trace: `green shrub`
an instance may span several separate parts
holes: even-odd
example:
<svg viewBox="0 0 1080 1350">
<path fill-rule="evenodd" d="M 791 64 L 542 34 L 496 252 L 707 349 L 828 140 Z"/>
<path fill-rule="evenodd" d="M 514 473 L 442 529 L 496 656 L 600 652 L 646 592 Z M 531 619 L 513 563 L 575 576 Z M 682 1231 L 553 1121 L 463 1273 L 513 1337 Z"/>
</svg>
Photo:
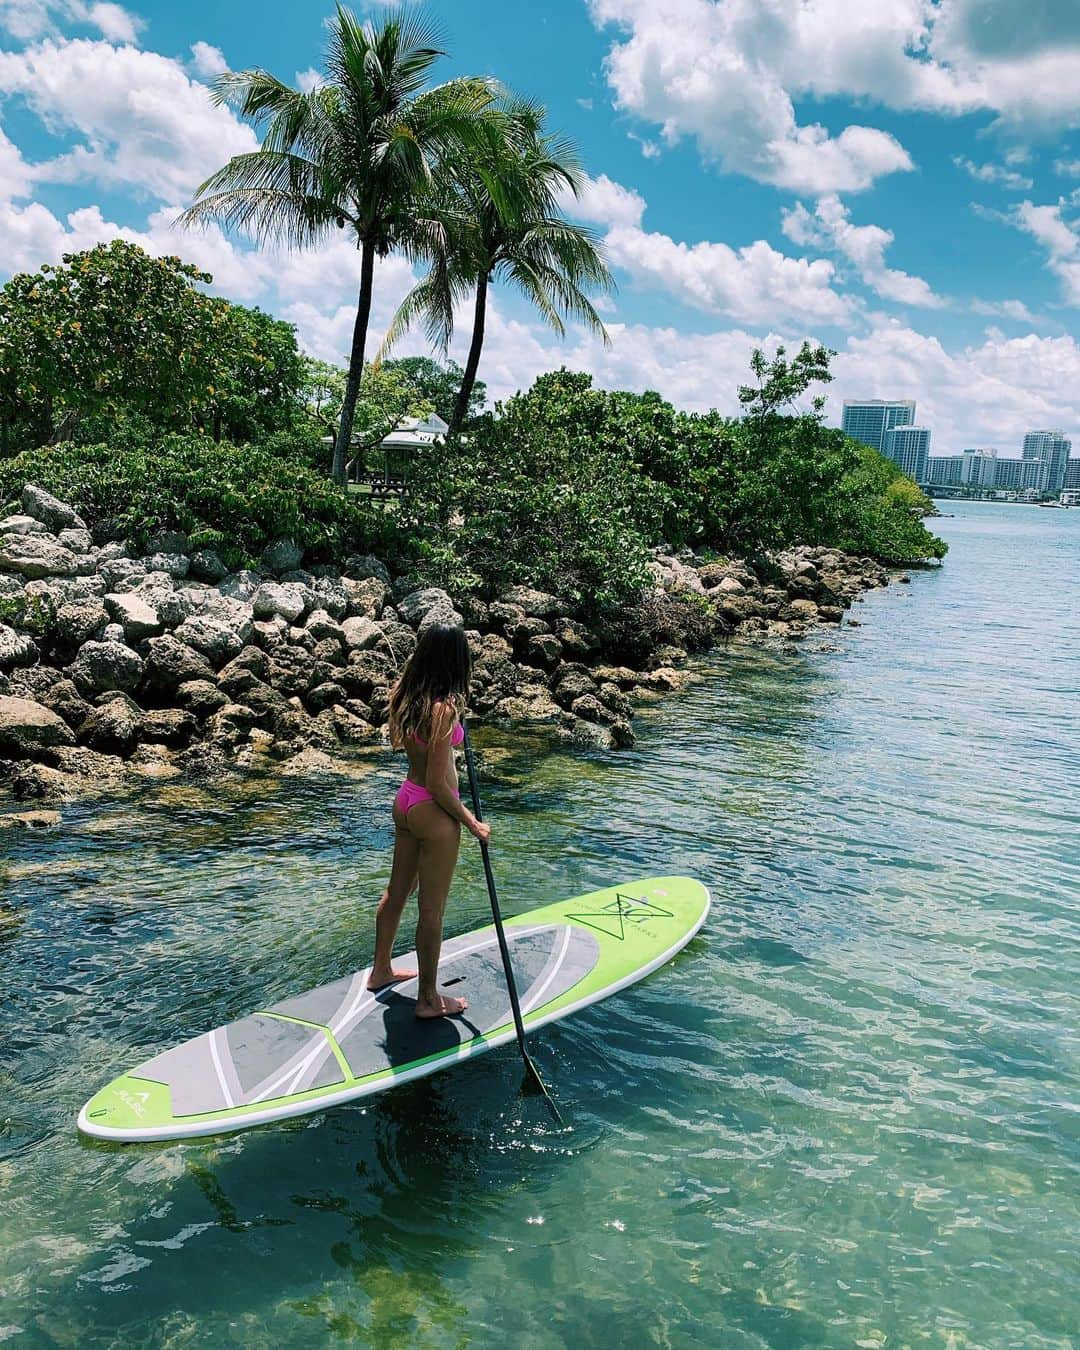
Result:
<svg viewBox="0 0 1080 1350">
<path fill-rule="evenodd" d="M 293 537 L 315 561 L 339 557 L 356 548 L 380 550 L 386 546 L 393 524 L 385 514 L 362 499 L 350 499 L 318 472 L 264 448 L 248 445 L 238 447 L 204 437 L 171 435 L 151 445 L 58 445 L 25 452 L 0 464 L 0 501 L 15 500 L 26 482 L 34 482 L 76 507 L 97 533 L 112 532 L 144 548 L 154 533 L 165 528 L 187 532 L 194 547 L 218 548 L 226 564 L 235 568 L 252 562 L 268 542 L 279 536 Z"/>
</svg>

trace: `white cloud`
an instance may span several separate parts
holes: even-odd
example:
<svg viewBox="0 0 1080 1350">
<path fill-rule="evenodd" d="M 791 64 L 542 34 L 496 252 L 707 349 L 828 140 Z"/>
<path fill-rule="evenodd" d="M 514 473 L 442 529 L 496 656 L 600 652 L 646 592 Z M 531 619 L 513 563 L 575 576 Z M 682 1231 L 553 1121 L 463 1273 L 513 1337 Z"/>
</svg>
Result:
<svg viewBox="0 0 1080 1350">
<path fill-rule="evenodd" d="M 588 0 L 595 24 L 618 28 L 604 67 L 617 107 L 656 125 L 667 144 L 693 137 L 707 160 L 761 181 L 817 195 L 865 188 L 882 175 L 912 168 L 909 155 L 891 135 L 872 126 L 850 125 L 833 134 L 820 125 L 797 122 L 795 101 L 841 97 L 900 110 L 918 109 L 949 115 L 989 112 L 1014 136 L 1080 125 L 1080 8 L 1070 0 L 1032 7 L 1028 0 L 830 0 L 634 0 Z"/>
<path fill-rule="evenodd" d="M 304 70 L 297 71 L 294 76 L 297 88 L 304 92 L 310 93 L 323 82 L 323 75 L 317 70 L 310 67 Z"/>
<path fill-rule="evenodd" d="M 0 52 L 0 93 L 20 95 L 49 129 L 63 133 L 73 131 L 84 138 L 73 149 L 34 169 L 37 178 L 67 182 L 91 180 L 101 185 L 130 187 L 172 203 L 187 203 L 196 185 L 233 155 L 257 148 L 256 135 L 227 109 L 213 106 L 204 84 L 191 80 L 177 62 L 150 52 L 83 39 L 59 42 L 49 39 L 20 52 Z"/>
<path fill-rule="evenodd" d="M 223 53 L 219 48 L 200 40 L 195 42 L 190 48 L 192 55 L 192 67 L 199 76 L 206 78 L 213 78 L 230 69 Z"/>
<path fill-rule="evenodd" d="M 972 311 L 981 315 L 1004 317 L 1015 321 L 1034 325 L 1040 322 L 1037 318 L 1022 301 L 1014 299 L 1007 299 L 1000 301 L 989 301 L 975 300 L 969 303 Z"/>
<path fill-rule="evenodd" d="M 602 174 L 595 178 L 587 177 L 581 192 L 575 197 L 569 190 L 562 192 L 560 205 L 566 213 L 579 219 L 609 227 L 619 225 L 636 226 L 640 224 L 646 205 L 644 198 L 635 190 L 627 188 L 611 179 L 606 175 Z"/>
<path fill-rule="evenodd" d="M 1080 229 L 1063 218 L 1063 204 L 1036 205 L 1030 201 L 1023 201 L 1007 219 L 1023 231 L 1031 235 L 1047 252 L 1047 267 L 1060 281 L 1064 300 L 1068 304 L 1080 307 Z"/>
<path fill-rule="evenodd" d="M 666 293 L 696 308 L 756 326 L 774 324 L 786 327 L 807 322 L 837 324 L 849 320 L 854 312 L 853 303 L 833 290 L 834 266 L 826 260 L 795 259 L 779 252 L 762 239 L 736 250 L 724 243 L 704 241 L 689 245 L 660 233 L 649 233 L 633 226 L 617 225 L 606 236 L 605 243 L 611 264 L 627 269 L 635 280 L 662 288 Z"/>
<path fill-rule="evenodd" d="M 783 213 L 782 231 L 801 247 L 814 247 L 837 253 L 853 265 L 862 281 L 882 297 L 900 303 L 932 308 L 942 308 L 947 302 L 935 293 L 923 279 L 885 265 L 885 252 L 894 241 L 894 233 L 876 225 L 856 226 L 850 222 L 850 213 L 835 194 L 829 194 L 818 201 L 812 215 L 801 202 Z"/>
<path fill-rule="evenodd" d="M 0 128 L 0 199 L 24 198 L 30 194 L 31 170 L 24 160 L 20 151 Z"/>
<path fill-rule="evenodd" d="M 737 0 L 720 5 L 698 0 L 591 0 L 590 8 L 598 24 L 617 24 L 628 36 L 612 45 L 604 66 L 618 108 L 635 113 L 659 125 L 664 140 L 672 145 L 685 135 L 695 138 L 703 154 L 723 167 L 783 187 L 818 193 L 866 188 L 880 175 L 913 167 L 909 155 L 891 134 L 852 124 L 833 137 L 821 125 L 798 125 L 789 91 L 767 57 L 773 35 L 781 37 L 785 22 L 777 5 Z"/>
<path fill-rule="evenodd" d="M 1080 159 L 1067 160 L 1058 158 L 1053 165 L 1054 172 L 1061 176 L 1075 178 L 1080 177 Z"/>
<path fill-rule="evenodd" d="M 139 32 L 145 25 L 144 21 L 118 4 L 106 2 L 89 4 L 82 0 L 0 0 L 0 25 L 18 40 L 29 41 L 58 32 L 57 23 L 69 23 L 96 28 L 107 40 L 135 44 Z"/>
<path fill-rule="evenodd" d="M 972 177 L 979 181 L 992 183 L 997 182 L 1007 188 L 1019 190 L 1029 190 L 1033 185 L 1032 179 L 1013 170 L 993 163 L 977 164 L 962 155 L 953 156 L 953 163 L 958 167 L 962 168 Z"/>
</svg>

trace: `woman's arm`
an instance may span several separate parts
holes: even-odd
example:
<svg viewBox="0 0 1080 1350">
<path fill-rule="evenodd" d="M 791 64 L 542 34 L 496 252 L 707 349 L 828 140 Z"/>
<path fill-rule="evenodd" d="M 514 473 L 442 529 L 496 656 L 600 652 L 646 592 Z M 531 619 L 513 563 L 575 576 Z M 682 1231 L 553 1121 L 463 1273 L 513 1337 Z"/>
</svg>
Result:
<svg viewBox="0 0 1080 1350">
<path fill-rule="evenodd" d="M 463 803 L 459 795 L 453 792 L 448 785 L 452 746 L 452 731 L 455 712 L 450 702 L 436 702 L 432 708 L 432 724 L 429 737 L 425 779 L 425 786 L 439 806 L 477 837 L 487 837 L 490 832 Z"/>
</svg>

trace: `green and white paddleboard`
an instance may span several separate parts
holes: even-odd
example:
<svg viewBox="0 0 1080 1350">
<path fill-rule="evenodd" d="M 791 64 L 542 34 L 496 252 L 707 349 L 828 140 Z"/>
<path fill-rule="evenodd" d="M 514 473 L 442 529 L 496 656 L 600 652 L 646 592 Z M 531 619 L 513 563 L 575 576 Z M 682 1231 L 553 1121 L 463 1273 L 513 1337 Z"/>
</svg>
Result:
<svg viewBox="0 0 1080 1350">
<path fill-rule="evenodd" d="M 469 999 L 463 1016 L 422 1021 L 414 1017 L 415 979 L 370 993 L 365 970 L 264 1008 L 155 1056 L 105 1086 L 81 1110 L 77 1124 L 84 1134 L 108 1140 L 137 1142 L 217 1134 L 311 1113 L 379 1092 L 513 1041 L 515 1032 L 495 931 L 491 925 L 443 943 L 439 984 L 451 994 Z M 505 924 L 527 1030 L 567 1016 L 644 978 L 678 952 L 700 928 L 709 909 L 709 895 L 702 883 L 687 877 L 655 877 L 630 882 L 520 914 Z M 414 956 L 404 955 L 398 963 L 416 962 Z"/>
</svg>

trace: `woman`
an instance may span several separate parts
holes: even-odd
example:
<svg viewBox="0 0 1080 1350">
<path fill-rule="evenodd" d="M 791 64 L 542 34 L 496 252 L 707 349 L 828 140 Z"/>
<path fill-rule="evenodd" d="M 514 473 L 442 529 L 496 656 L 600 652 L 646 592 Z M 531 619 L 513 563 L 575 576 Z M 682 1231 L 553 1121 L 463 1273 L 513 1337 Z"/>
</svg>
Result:
<svg viewBox="0 0 1080 1350">
<path fill-rule="evenodd" d="M 419 882 L 419 918 L 415 935 L 419 974 L 416 1016 L 423 1019 L 461 1014 L 467 1006 L 467 1000 L 439 994 L 436 983 L 445 907 L 457 859 L 462 825 L 483 842 L 490 838 L 490 827 L 475 817 L 460 800 L 453 750 L 465 739 L 461 720 L 471 676 L 471 657 L 463 629 L 434 623 L 420 634 L 416 648 L 389 694 L 389 725 L 391 745 L 406 752 L 410 769 L 393 802 L 395 845 L 390 881 L 377 910 L 375 955 L 367 986 L 373 990 L 413 977 L 417 972 L 392 968 L 392 949 L 407 898 Z"/>
</svg>

